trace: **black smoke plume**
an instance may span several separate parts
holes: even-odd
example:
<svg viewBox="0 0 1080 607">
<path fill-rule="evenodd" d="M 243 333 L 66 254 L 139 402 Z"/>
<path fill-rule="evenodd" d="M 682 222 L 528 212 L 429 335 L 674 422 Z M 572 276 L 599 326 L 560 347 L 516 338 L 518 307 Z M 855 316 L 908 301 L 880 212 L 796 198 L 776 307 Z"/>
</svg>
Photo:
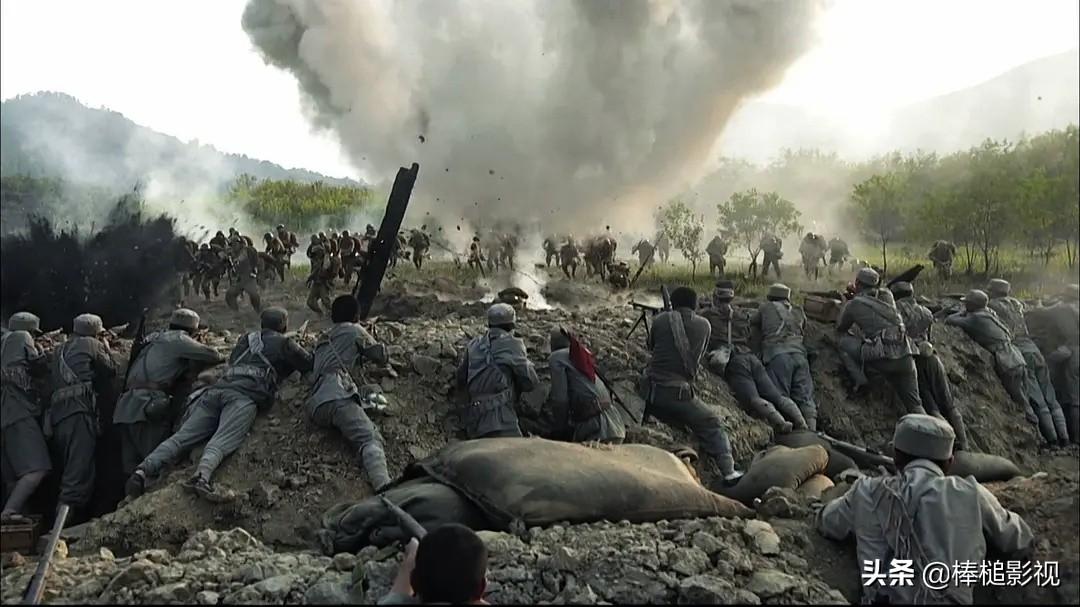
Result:
<svg viewBox="0 0 1080 607">
<path fill-rule="evenodd" d="M 136 194 L 128 194 L 121 198 L 111 210 L 103 228 L 84 237 L 76 230 L 58 230 L 49 218 L 40 216 L 31 217 L 27 231 L 4 236 L 0 242 L 0 314 L 5 318 L 18 311 L 28 311 L 40 316 L 43 331 L 60 328 L 70 331 L 72 319 L 82 313 L 95 313 L 102 317 L 106 327 L 136 320 L 143 310 L 160 302 L 176 275 L 175 253 L 178 241 L 173 219 L 166 216 L 144 217 L 141 198 Z"/>
</svg>

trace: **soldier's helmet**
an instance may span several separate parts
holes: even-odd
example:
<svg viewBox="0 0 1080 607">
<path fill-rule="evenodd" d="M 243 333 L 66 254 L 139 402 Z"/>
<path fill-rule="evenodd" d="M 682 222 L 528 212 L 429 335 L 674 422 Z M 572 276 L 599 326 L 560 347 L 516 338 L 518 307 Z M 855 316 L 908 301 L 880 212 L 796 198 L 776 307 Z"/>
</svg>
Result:
<svg viewBox="0 0 1080 607">
<path fill-rule="evenodd" d="M 488 308 L 486 315 L 487 321 L 489 326 L 496 326 L 516 323 L 516 311 L 511 305 L 504 303 L 496 303 Z"/>
<path fill-rule="evenodd" d="M 976 289 L 971 289 L 966 295 L 961 298 L 961 301 L 975 308 L 982 308 L 986 306 L 988 301 L 988 296 L 984 291 Z"/>
<path fill-rule="evenodd" d="M 170 320 L 170 325 L 191 331 L 196 331 L 199 325 L 200 319 L 198 315 L 195 311 L 185 308 L 178 308 L 172 312 Z"/>
<path fill-rule="evenodd" d="M 76 335 L 93 337 L 98 335 L 104 331 L 103 322 L 99 315 L 92 314 L 82 314 L 74 318 L 73 325 L 73 331 Z"/>
<path fill-rule="evenodd" d="M 10 317 L 8 324 L 8 329 L 12 331 L 26 331 L 32 333 L 37 333 L 40 329 L 40 318 L 29 312 L 17 312 Z"/>
<path fill-rule="evenodd" d="M 856 282 L 865 286 L 872 287 L 876 286 L 880 280 L 879 274 L 871 268 L 867 267 L 861 267 L 856 275 Z"/>
<path fill-rule="evenodd" d="M 346 229 L 347 230 L 343 230 L 341 234 L 344 237 L 349 237 L 350 235 L 349 231 Z"/>
<path fill-rule="evenodd" d="M 209 250 L 210 246 L 208 243 L 204 243 L 200 245 L 200 250 L 206 251 L 204 250 Z"/>
<path fill-rule="evenodd" d="M 270 241 L 273 237 L 272 233 L 268 232 L 264 234 L 264 240 L 266 241 Z"/>
<path fill-rule="evenodd" d="M 321 240 L 325 241 L 327 237 L 325 233 L 326 232 L 320 231 L 318 234 L 318 238 Z"/>
<path fill-rule="evenodd" d="M 284 231 L 286 228 L 287 227 L 283 224 L 278 224 L 275 228 L 279 231 Z"/>
<path fill-rule="evenodd" d="M 238 232 L 236 228 L 234 227 L 230 227 L 229 230 L 230 235 L 234 234 L 238 234 Z"/>
<path fill-rule="evenodd" d="M 224 234 L 222 231 L 218 230 L 215 235 L 215 238 L 222 237 L 220 238 L 224 238 L 225 235 Z"/>
</svg>

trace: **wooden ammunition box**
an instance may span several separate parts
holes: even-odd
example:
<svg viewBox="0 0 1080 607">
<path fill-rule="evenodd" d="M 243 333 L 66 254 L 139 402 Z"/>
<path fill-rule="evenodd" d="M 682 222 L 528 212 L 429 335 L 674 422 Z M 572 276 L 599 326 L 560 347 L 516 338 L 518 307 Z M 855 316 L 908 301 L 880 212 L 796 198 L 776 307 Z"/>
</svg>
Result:
<svg viewBox="0 0 1080 607">
<path fill-rule="evenodd" d="M 40 535 L 40 516 L 32 516 L 29 522 L 16 522 L 4 523 L 0 528 L 0 552 L 18 552 L 24 554 L 30 554 L 34 552 L 37 540 Z"/>
</svg>

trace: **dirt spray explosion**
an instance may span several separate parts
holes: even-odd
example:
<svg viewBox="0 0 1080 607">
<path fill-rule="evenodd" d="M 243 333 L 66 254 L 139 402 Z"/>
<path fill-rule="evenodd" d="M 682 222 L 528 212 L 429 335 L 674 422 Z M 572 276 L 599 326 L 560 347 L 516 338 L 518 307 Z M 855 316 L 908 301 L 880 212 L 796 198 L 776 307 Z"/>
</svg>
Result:
<svg viewBox="0 0 1080 607">
<path fill-rule="evenodd" d="M 166 216 L 145 217 L 141 209 L 142 201 L 137 195 L 127 195 L 120 199 L 110 213 L 105 227 L 85 237 L 76 231 L 59 231 L 49 219 L 40 216 L 32 218 L 27 231 L 5 235 L 0 242 L 0 316 L 6 318 L 16 311 L 30 310 L 40 317 L 43 330 L 70 329 L 72 320 L 78 314 L 89 312 L 100 315 L 107 327 L 137 320 L 143 309 L 158 303 L 176 276 L 175 259 L 177 236 L 174 229 L 174 220 Z"/>
<path fill-rule="evenodd" d="M 265 61 L 295 75 L 314 126 L 336 132 L 355 167 L 371 175 L 388 175 L 416 160 L 424 167 L 412 206 L 453 221 L 485 226 L 496 220 L 540 221 L 551 230 L 580 230 L 583 225 L 611 224 L 613 229 L 626 229 L 649 218 L 653 207 L 698 178 L 727 121 L 743 100 L 776 84 L 786 68 L 810 45 L 813 24 L 822 7 L 817 1 L 536 0 L 532 2 L 409 0 L 398 2 L 323 0 L 249 0 L 241 23 Z"/>
</svg>

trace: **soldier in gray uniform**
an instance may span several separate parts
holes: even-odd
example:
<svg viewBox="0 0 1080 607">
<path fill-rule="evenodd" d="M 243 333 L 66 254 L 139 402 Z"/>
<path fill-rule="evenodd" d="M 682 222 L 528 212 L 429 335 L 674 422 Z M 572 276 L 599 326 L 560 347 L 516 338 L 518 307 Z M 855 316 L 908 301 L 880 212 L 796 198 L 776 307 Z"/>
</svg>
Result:
<svg viewBox="0 0 1080 607">
<path fill-rule="evenodd" d="M 331 303 L 331 318 L 335 324 L 321 338 L 314 350 L 314 382 L 311 394 L 305 402 L 305 412 L 311 421 L 321 428 L 336 428 L 351 446 L 365 471 L 373 488 L 378 491 L 391 481 L 387 468 L 382 436 L 361 407 L 359 390 L 350 370 L 364 360 L 370 360 L 379 364 L 387 363 L 386 349 L 358 324 L 359 304 L 352 295 L 341 295 Z"/>
<path fill-rule="evenodd" d="M 869 368 L 881 374 L 893 387 L 908 413 L 925 413 L 920 398 L 916 367 L 912 356 L 918 351 L 908 335 L 902 318 L 896 308 L 894 299 L 890 290 L 878 287 L 879 274 L 871 268 L 861 268 L 856 275 L 854 296 L 844 307 L 837 321 L 838 347 L 841 360 L 854 382 L 857 392 L 868 384 L 864 369 Z M 859 337 L 848 332 L 854 327 L 860 332 Z"/>
<path fill-rule="evenodd" d="M 199 495 L 210 500 L 221 499 L 211 483 L 212 475 L 224 459 L 239 448 L 254 422 L 257 412 L 268 410 L 273 403 L 280 382 L 296 371 L 303 373 L 312 370 L 312 356 L 284 333 L 287 329 L 287 311 L 278 307 L 270 307 L 261 312 L 261 329 L 242 336 L 230 355 L 227 368 L 217 383 L 194 393 L 190 400 L 185 418 L 179 430 L 159 445 L 136 469 L 127 481 L 126 490 L 129 495 L 139 495 L 144 491 L 148 478 L 157 477 L 167 465 L 173 464 L 198 443 L 209 439 L 195 473 L 187 484 Z"/>
<path fill-rule="evenodd" d="M 524 342 L 512 334 L 516 321 L 516 313 L 513 307 L 504 303 L 497 303 L 488 308 L 486 315 L 489 328 L 486 334 L 473 338 L 457 370 L 457 384 L 468 391 L 469 401 L 462 415 L 466 434 L 469 439 L 491 437 L 522 436 L 515 407 L 521 394 L 535 389 L 539 381 L 533 365 L 527 357 Z"/>
<path fill-rule="evenodd" d="M 987 294 L 980 290 L 971 290 L 962 300 L 965 306 L 965 311 L 952 314 L 945 319 L 946 324 L 960 327 L 977 343 L 992 354 L 995 371 L 1011 399 L 1022 408 L 1028 421 L 1037 425 L 1044 440 L 1051 445 L 1058 442 L 1054 421 L 1045 400 L 1041 396 L 1034 373 L 1029 370 L 1022 352 L 1012 342 L 1011 332 L 1005 323 L 987 305 L 989 299 Z"/>
<path fill-rule="evenodd" d="M 804 312 L 790 303 L 790 288 L 778 283 L 769 287 L 766 300 L 750 318 L 751 328 L 760 338 L 762 346 L 762 360 L 772 380 L 782 393 L 797 404 L 807 424 L 816 427 L 817 407 L 814 397 L 814 386 L 807 358 L 803 332 L 806 320 Z"/>
<path fill-rule="evenodd" d="M 9 319 L 9 331 L 5 331 L 0 339 L 0 467 L 6 498 L 0 518 L 5 520 L 19 515 L 25 503 L 51 469 L 48 447 L 40 425 L 41 409 L 32 385 L 32 378 L 43 374 L 48 369 L 44 354 L 34 341 L 34 335 L 40 333 L 38 316 L 27 312 L 18 312 Z"/>
<path fill-rule="evenodd" d="M 857 479 L 844 496 L 832 500 L 817 513 L 816 525 L 821 534 L 830 539 L 841 540 L 853 535 L 856 541 L 857 559 L 860 563 L 879 562 L 882 574 L 889 572 L 891 559 L 912 561 L 914 573 L 913 584 L 870 585 L 864 591 L 863 604 L 972 604 L 972 586 L 954 583 L 939 590 L 924 586 L 922 573 L 931 563 L 986 562 L 988 542 L 1004 558 L 1024 560 L 1030 555 L 1034 542 L 1033 532 L 1020 516 L 1002 507 L 995 496 L 972 477 L 946 476 L 953 459 L 954 433 L 947 423 L 933 416 L 908 414 L 897 425 L 893 439 L 897 475 Z"/>
<path fill-rule="evenodd" d="M 1066 413 L 1069 432 L 1072 442 L 1076 443 L 1080 442 L 1080 286 L 1073 284 L 1067 286 L 1063 300 L 1047 308 L 1056 331 L 1063 339 L 1063 343 L 1053 352 L 1046 357 L 1047 363 L 1051 367 L 1057 388 L 1056 392 Z"/>
<path fill-rule="evenodd" d="M 697 436 L 703 448 L 717 463 L 726 483 L 734 483 L 741 475 L 735 468 L 730 441 L 719 415 L 698 398 L 694 383 L 711 336 L 710 322 L 693 312 L 697 307 L 697 296 L 695 291 L 687 287 L 680 287 L 671 292 L 672 310 L 656 314 L 649 338 L 651 358 L 639 381 L 639 393 L 646 403 L 646 413 L 667 424 L 687 427 Z"/>
<path fill-rule="evenodd" d="M 760 274 L 762 277 L 766 276 L 770 266 L 774 269 L 777 279 L 781 279 L 781 272 L 779 262 L 783 256 L 781 239 L 771 234 L 767 234 L 761 240 L 759 244 L 763 255 L 763 260 L 762 269 Z"/>
<path fill-rule="evenodd" d="M 235 281 L 226 292 L 225 297 L 227 305 L 234 310 L 238 310 L 237 297 L 242 293 L 246 293 L 255 312 L 261 311 L 261 299 L 257 279 L 258 270 L 260 263 L 257 252 L 241 239 L 231 241 L 231 255 L 235 258 L 235 265 L 236 276 Z"/>
<path fill-rule="evenodd" d="M 125 390 L 118 399 L 113 416 L 120 439 L 122 469 L 125 476 L 131 475 L 142 461 L 171 434 L 176 413 L 172 403 L 172 392 L 179 379 L 193 369 L 191 365 L 197 365 L 199 369 L 224 362 L 224 357 L 213 349 L 194 340 L 191 336 L 199 328 L 199 317 L 193 310 L 181 308 L 173 311 L 167 331 L 149 334 L 137 358 L 129 362 Z"/>
<path fill-rule="evenodd" d="M 943 417 L 952 427 L 956 436 L 956 450 L 967 450 L 966 428 L 961 411 L 953 398 L 944 366 L 934 350 L 931 339 L 933 313 L 927 308 L 916 301 L 911 283 L 901 281 L 894 284 L 890 289 L 894 296 L 896 307 L 902 318 L 909 337 L 914 341 L 918 352 L 914 357 L 916 367 L 921 401 L 925 410 L 932 415 Z"/>
<path fill-rule="evenodd" d="M 779 433 L 787 433 L 794 429 L 816 429 L 816 418 L 806 419 L 796 404 L 776 387 L 761 361 L 750 348 L 751 320 L 752 311 L 731 305 L 735 294 L 732 281 L 720 281 L 713 293 L 713 305 L 701 314 L 712 325 L 707 362 L 710 368 L 724 377 L 740 404 L 768 422 Z"/>
<path fill-rule="evenodd" d="M 82 314 L 73 320 L 73 335 L 57 350 L 53 372 L 54 382 L 57 388 L 52 394 L 45 422 L 45 435 L 49 437 L 54 460 L 61 468 L 59 503 L 68 505 L 75 511 L 81 513 L 90 502 L 96 480 L 95 453 L 97 438 L 100 433 L 97 403 L 98 392 L 103 385 L 115 377 L 117 369 L 108 346 L 99 336 L 104 332 L 102 318 L 93 314 Z"/>
<path fill-rule="evenodd" d="M 570 357 L 570 337 L 558 326 L 549 333 L 551 352 L 548 360 L 551 374 L 551 384 L 547 405 L 552 410 L 559 434 L 568 434 L 572 442 L 598 441 L 608 443 L 621 443 L 625 437 L 625 428 L 619 413 L 612 404 L 612 397 L 600 377 L 591 380 L 574 366 Z"/>
<path fill-rule="evenodd" d="M 994 311 L 1009 329 L 1013 343 L 1023 355 L 1027 369 L 1028 381 L 1025 382 L 1031 400 L 1042 399 L 1050 413 L 1059 443 L 1063 446 L 1067 444 L 1069 435 L 1065 416 L 1057 398 L 1046 362 L 1038 347 L 1031 338 L 1024 315 L 1025 307 L 1021 301 L 1010 296 L 1011 284 L 1006 280 L 994 278 L 988 284 L 988 308 Z"/>
</svg>

